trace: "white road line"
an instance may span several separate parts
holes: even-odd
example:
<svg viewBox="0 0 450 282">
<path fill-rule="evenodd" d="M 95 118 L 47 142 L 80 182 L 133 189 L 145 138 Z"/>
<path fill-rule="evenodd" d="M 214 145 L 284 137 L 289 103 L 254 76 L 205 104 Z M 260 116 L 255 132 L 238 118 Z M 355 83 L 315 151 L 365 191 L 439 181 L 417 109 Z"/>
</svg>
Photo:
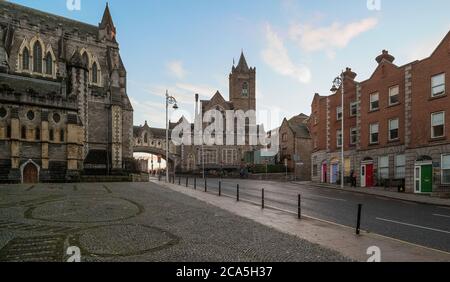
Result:
<svg viewBox="0 0 450 282">
<path fill-rule="evenodd" d="M 347 202 L 347 200 L 338 198 L 335 198 L 323 196 L 315 195 L 311 195 L 311 197 L 315 197 L 327 199 L 331 200 L 340 201 Z"/>
<path fill-rule="evenodd" d="M 450 216 L 448 215 L 437 214 L 433 214 L 433 216 L 442 217 L 446 218 L 450 218 Z"/>
<path fill-rule="evenodd" d="M 442 230 L 428 227 L 417 225 L 406 223 L 398 221 L 386 219 L 376 217 L 378 218 L 375 219 L 382 221 L 399 224 L 399 225 L 403 225 L 418 228 L 433 231 L 448 234 L 450 234 L 450 231 Z"/>
</svg>

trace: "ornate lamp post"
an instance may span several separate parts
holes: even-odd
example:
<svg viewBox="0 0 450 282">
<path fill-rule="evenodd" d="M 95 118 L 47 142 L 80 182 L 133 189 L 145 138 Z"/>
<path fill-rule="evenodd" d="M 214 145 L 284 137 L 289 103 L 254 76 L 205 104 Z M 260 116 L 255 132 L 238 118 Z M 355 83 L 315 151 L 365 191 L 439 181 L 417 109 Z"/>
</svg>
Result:
<svg viewBox="0 0 450 282">
<path fill-rule="evenodd" d="M 168 90 L 166 90 L 166 182 L 169 183 L 169 113 L 169 105 L 174 105 L 172 109 L 177 110 L 178 108 L 177 101 L 174 97 L 169 95 Z"/>
<path fill-rule="evenodd" d="M 345 130 L 344 125 L 345 125 L 344 120 L 345 113 L 344 104 L 344 72 L 342 72 L 340 76 L 336 77 L 333 82 L 333 86 L 331 90 L 334 93 L 338 91 L 339 87 L 341 87 L 341 109 L 342 113 L 341 122 L 341 182 L 341 188 L 344 188 L 344 179 L 345 175 L 344 170 L 345 165 L 344 154 L 344 144 L 345 137 L 344 139 L 345 133 L 344 135 Z"/>
</svg>

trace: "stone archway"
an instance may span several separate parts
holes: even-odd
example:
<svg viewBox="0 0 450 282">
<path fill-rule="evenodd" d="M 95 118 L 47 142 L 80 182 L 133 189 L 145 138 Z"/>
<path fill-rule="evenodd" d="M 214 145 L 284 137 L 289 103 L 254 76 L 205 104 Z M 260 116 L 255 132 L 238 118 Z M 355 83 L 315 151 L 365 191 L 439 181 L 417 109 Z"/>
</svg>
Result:
<svg viewBox="0 0 450 282">
<path fill-rule="evenodd" d="M 31 160 L 29 160 L 21 166 L 22 182 L 24 184 L 34 184 L 39 182 L 39 176 L 40 168 L 36 163 Z"/>
</svg>

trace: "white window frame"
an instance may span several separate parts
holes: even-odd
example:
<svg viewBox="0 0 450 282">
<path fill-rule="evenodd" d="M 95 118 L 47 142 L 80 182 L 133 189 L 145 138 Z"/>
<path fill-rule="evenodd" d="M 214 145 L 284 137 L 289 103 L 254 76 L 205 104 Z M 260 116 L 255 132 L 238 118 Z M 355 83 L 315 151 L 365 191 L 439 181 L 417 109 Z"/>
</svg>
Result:
<svg viewBox="0 0 450 282">
<path fill-rule="evenodd" d="M 446 93 L 446 72 L 438 74 L 432 76 L 431 79 L 431 97 L 437 97 L 444 96 Z M 443 76 L 443 80 L 444 80 L 443 84 L 433 85 L 433 79 L 438 78 L 436 77 L 440 77 Z M 441 87 L 442 85 L 444 88 L 443 92 L 439 94 L 435 94 L 434 91 L 435 88 Z"/>
<path fill-rule="evenodd" d="M 354 102 L 350 104 L 350 116 L 353 117 L 357 116 L 358 110 L 358 102 Z M 356 112 L 354 115 L 353 112 L 353 108 L 356 108 Z"/>
<path fill-rule="evenodd" d="M 343 142 L 342 134 L 342 130 L 337 130 L 336 135 L 336 143 L 338 148 L 340 148 L 343 146 L 342 142 L 343 144 L 342 140 Z"/>
<path fill-rule="evenodd" d="M 393 86 L 389 88 L 389 106 L 399 105 L 398 104 L 400 103 L 399 99 L 400 93 L 400 89 L 399 85 L 395 85 L 397 86 Z M 393 97 L 396 96 L 397 96 L 397 102 L 393 103 L 391 100 L 392 96 Z M 394 95 L 392 92 L 393 89 L 397 89 L 397 93 Z"/>
<path fill-rule="evenodd" d="M 388 179 L 390 178 L 390 159 L 389 155 L 385 156 L 380 156 L 378 159 L 378 177 L 381 179 Z M 387 166 L 381 166 L 382 163 L 381 160 L 386 160 L 387 158 Z M 382 175 L 383 170 L 387 170 L 387 177 L 385 177 L 383 178 Z"/>
<path fill-rule="evenodd" d="M 370 95 L 370 111 L 375 111 L 380 109 L 380 97 L 378 92 L 376 92 L 371 94 Z M 378 102 L 378 106 L 377 108 L 373 108 L 373 104 L 374 102 Z M 377 97 L 376 101 L 375 99 L 374 101 L 373 97 Z"/>
<path fill-rule="evenodd" d="M 431 138 L 433 139 L 445 137 L 446 128 L 445 127 L 445 111 L 440 111 L 442 112 L 436 112 L 431 114 Z M 434 127 L 439 125 L 434 125 L 433 122 L 433 116 L 438 114 L 442 114 L 443 116 L 443 124 L 442 122 L 443 128 L 443 135 L 441 136 L 434 136 Z"/>
<path fill-rule="evenodd" d="M 342 106 L 338 106 L 336 109 L 336 118 L 338 121 L 342 120 L 343 116 L 343 113 Z M 341 117 L 338 116 L 341 115 Z"/>
<path fill-rule="evenodd" d="M 450 157 L 450 154 L 442 154 L 441 157 L 441 184 L 448 185 L 450 184 L 450 182 L 444 182 L 444 170 L 450 170 L 450 166 L 449 168 L 444 168 L 443 165 L 444 162 L 443 161 L 444 157 Z"/>
<path fill-rule="evenodd" d="M 402 155 L 396 155 L 394 161 L 395 170 L 394 173 L 395 179 L 401 179 L 406 178 L 406 155 L 404 154 L 400 154 Z M 398 177 L 398 170 L 399 168 L 403 168 L 403 177 Z M 404 159 L 404 161 L 402 165 L 399 165 L 398 159 L 401 157 L 405 158 Z"/>
<path fill-rule="evenodd" d="M 350 145 L 354 145 L 357 144 L 358 140 L 358 130 L 355 126 L 354 128 L 351 128 L 350 131 Z M 351 141 L 353 140 L 353 136 L 356 136 L 356 138 L 355 142 Z M 353 134 L 354 133 L 356 134 Z"/>
<path fill-rule="evenodd" d="M 389 141 L 394 141 L 400 139 L 400 122 L 399 118 L 393 118 L 395 119 L 390 119 L 388 122 L 388 129 L 389 127 L 388 133 L 388 137 Z M 397 131 L 397 137 L 395 138 L 391 138 L 391 131 L 396 129 Z M 390 124 L 394 121 L 397 121 L 397 128 L 391 128 L 392 124 Z"/>
<path fill-rule="evenodd" d="M 369 134 L 370 134 L 369 138 L 370 144 L 378 144 L 379 142 L 380 137 L 379 134 L 380 130 L 379 129 L 379 123 L 374 123 L 369 125 Z M 374 134 L 377 133 L 378 135 L 377 141 L 375 142 L 373 142 L 372 137 L 373 133 Z M 376 125 L 377 127 L 377 132 L 372 132 L 372 127 Z"/>
</svg>

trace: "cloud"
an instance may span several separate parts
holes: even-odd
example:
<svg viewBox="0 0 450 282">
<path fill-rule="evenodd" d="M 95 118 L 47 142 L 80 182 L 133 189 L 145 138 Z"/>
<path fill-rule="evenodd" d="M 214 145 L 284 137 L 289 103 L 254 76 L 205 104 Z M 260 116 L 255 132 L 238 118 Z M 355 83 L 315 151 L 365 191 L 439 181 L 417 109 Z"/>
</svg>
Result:
<svg viewBox="0 0 450 282">
<path fill-rule="evenodd" d="M 306 24 L 292 24 L 289 29 L 289 37 L 303 50 L 308 52 L 321 51 L 325 50 L 329 57 L 334 57 L 334 49 L 346 47 L 350 41 L 359 35 L 372 29 L 378 24 L 378 20 L 375 18 L 367 18 L 359 21 L 347 24 L 342 24 L 337 22 L 333 23 L 329 26 L 323 27 L 316 27 Z"/>
<path fill-rule="evenodd" d="M 265 63 L 269 65 L 273 70 L 282 75 L 291 77 L 297 80 L 302 83 L 308 83 L 311 79 L 311 74 L 310 70 L 306 67 L 301 65 L 296 65 L 291 59 L 285 46 L 283 41 L 280 37 L 272 28 L 268 23 L 266 26 L 265 33 L 267 44 L 266 49 L 262 51 L 262 57 Z"/>
<path fill-rule="evenodd" d="M 166 67 L 170 74 L 174 76 L 179 79 L 183 79 L 186 75 L 186 72 L 181 61 L 170 61 L 166 66 Z"/>
</svg>

